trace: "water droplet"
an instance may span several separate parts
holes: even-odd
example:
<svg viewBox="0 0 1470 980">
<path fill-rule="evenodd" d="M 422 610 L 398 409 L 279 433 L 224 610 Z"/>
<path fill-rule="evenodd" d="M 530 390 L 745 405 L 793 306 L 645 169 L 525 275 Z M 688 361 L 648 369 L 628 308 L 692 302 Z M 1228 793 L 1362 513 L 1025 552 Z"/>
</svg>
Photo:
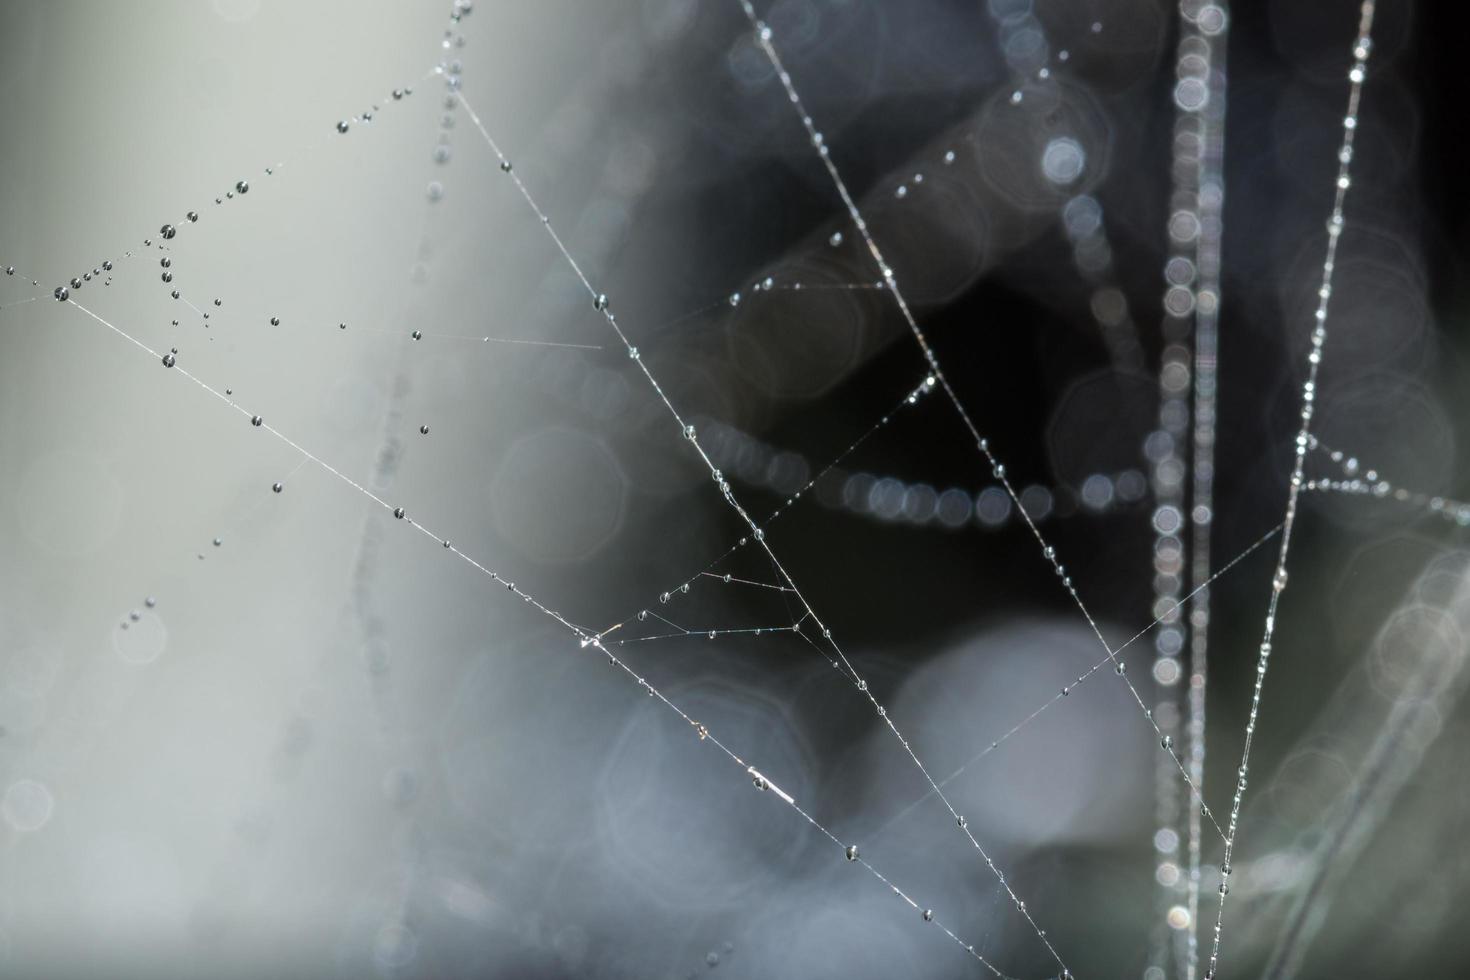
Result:
<svg viewBox="0 0 1470 980">
<path fill-rule="evenodd" d="M 172 353 L 168 353 L 162 356 L 162 364 L 167 368 L 171 368 L 175 365 L 176 361 L 175 355 Z"/>
<path fill-rule="evenodd" d="M 248 182 L 244 180 L 239 180 L 235 186 L 236 192 L 242 195 L 248 192 L 249 188 Z"/>
<path fill-rule="evenodd" d="M 393 512 L 393 516 L 397 519 L 403 519 L 405 515 L 405 510 L 401 507 L 396 507 Z"/>
<path fill-rule="evenodd" d="M 858 860 L 859 855 L 859 851 L 856 845 L 848 845 L 845 850 L 846 859 L 851 862 Z"/>
<path fill-rule="evenodd" d="M 1173 744 L 1173 740 L 1172 736 L 1166 735 L 1161 738 L 1161 747 L 1167 750 L 1172 749 Z"/>
<path fill-rule="evenodd" d="M 171 267 L 172 263 L 172 258 L 165 256 L 160 259 L 160 266 L 166 269 Z"/>
<path fill-rule="evenodd" d="M 349 123 L 345 120 L 337 122 L 336 128 L 339 133 L 347 133 L 349 129 Z"/>
<path fill-rule="evenodd" d="M 279 482 L 275 482 L 272 486 L 273 492 L 277 493 L 281 493 L 283 489 L 283 484 Z"/>
<path fill-rule="evenodd" d="M 598 294 L 594 301 L 594 308 L 599 311 L 607 309 L 608 305 L 608 297 L 604 294 Z"/>
<path fill-rule="evenodd" d="M 196 211 L 190 210 L 186 215 L 187 220 L 192 223 L 197 222 L 199 216 Z M 105 267 L 110 268 L 110 265 L 105 265 Z"/>
<path fill-rule="evenodd" d="M 251 424 L 256 427 L 260 427 L 263 423 L 262 417 L 258 415 L 254 415 L 251 419 Z"/>
<path fill-rule="evenodd" d="M 925 909 L 922 914 L 923 921 L 927 922 L 931 922 L 934 917 L 933 909 Z"/>
<path fill-rule="evenodd" d="M 169 271 L 165 270 L 161 275 L 162 281 L 166 283 L 171 282 L 173 278 L 173 274 Z"/>
<path fill-rule="evenodd" d="M 176 233 L 176 229 L 170 224 L 164 224 L 160 230 L 160 235 L 165 239 L 172 239 Z"/>
<path fill-rule="evenodd" d="M 513 168 L 512 162 L 507 159 L 502 159 L 500 163 L 500 169 L 504 172 L 509 174 Z"/>
<path fill-rule="evenodd" d="M 63 286 L 58 286 L 54 291 L 55 298 L 59 301 L 65 301 L 69 299 L 69 291 L 67 287 Z"/>
<path fill-rule="evenodd" d="M 276 316 L 272 316 L 269 321 L 272 326 L 278 326 L 280 323 L 280 319 Z"/>
<path fill-rule="evenodd" d="M 416 341 L 421 339 L 422 335 L 422 332 L 418 330 L 414 330 L 411 334 L 412 339 Z"/>
<path fill-rule="evenodd" d="M 426 435 L 429 433 L 429 426 L 425 424 L 426 425 L 421 425 L 419 430 L 421 434 Z"/>
</svg>

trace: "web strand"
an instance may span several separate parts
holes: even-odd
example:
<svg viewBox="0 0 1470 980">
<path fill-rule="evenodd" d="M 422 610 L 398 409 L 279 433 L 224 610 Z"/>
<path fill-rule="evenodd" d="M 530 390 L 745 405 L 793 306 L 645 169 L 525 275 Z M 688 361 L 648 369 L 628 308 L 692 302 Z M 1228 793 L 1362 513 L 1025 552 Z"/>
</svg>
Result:
<svg viewBox="0 0 1470 980">
<path fill-rule="evenodd" d="M 1371 37 L 1375 0 L 1363 0 L 1353 52 L 1353 66 L 1349 73 L 1350 86 L 1338 157 L 1339 164 L 1333 205 L 1327 226 L 1328 237 L 1303 394 L 1294 460 L 1282 528 L 1281 542 L 1258 655 L 1257 674 L 1246 727 L 1237 781 L 1230 814 L 1221 869 L 1220 899 L 1206 980 L 1214 980 L 1218 972 L 1230 868 L 1237 840 L 1238 820 L 1243 799 L 1264 681 L 1267 672 L 1280 598 L 1287 584 L 1287 563 L 1304 475 L 1305 459 L 1311 444 L 1310 424 L 1314 413 L 1317 375 L 1327 334 L 1328 303 L 1331 295 L 1336 252 L 1344 222 L 1344 202 L 1350 182 L 1350 170 L 1362 88 L 1372 44 Z"/>
</svg>

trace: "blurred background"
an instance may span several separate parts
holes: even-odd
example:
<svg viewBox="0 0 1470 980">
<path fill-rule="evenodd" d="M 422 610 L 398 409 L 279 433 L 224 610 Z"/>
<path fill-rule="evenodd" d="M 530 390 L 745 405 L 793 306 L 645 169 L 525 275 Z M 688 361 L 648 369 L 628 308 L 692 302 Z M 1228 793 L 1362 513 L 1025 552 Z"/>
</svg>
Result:
<svg viewBox="0 0 1470 980">
<path fill-rule="evenodd" d="M 1060 968 L 814 627 L 732 509 L 468 116 L 471 105 L 743 505 L 769 527 L 765 540 L 919 756 L 944 789 L 1075 976 L 1183 977 L 1185 846 L 1158 814 L 1190 805 L 1129 688 L 1107 667 L 1057 698 L 1105 653 L 946 400 L 919 388 L 927 367 L 738 3 L 690 0 L 446 4 L 213 0 L 207 3 L 3 3 L 0 77 L 0 367 L 0 974 L 9 977 L 963 977 L 987 971 L 593 648 L 502 586 L 506 580 L 587 631 L 650 683 L 1008 976 L 1055 976 Z M 1463 14 L 1450 4 L 1380 4 L 1318 396 L 1310 478 L 1362 482 L 1365 493 L 1305 493 L 1253 754 L 1227 913 L 1223 976 L 1459 975 L 1470 959 L 1454 910 L 1467 898 L 1465 644 L 1470 625 L 1466 397 Z M 1160 519 L 1154 496 L 1162 340 L 1177 162 L 1176 113 L 1190 102 L 1177 7 L 1157 0 L 782 0 L 756 4 L 806 106 L 957 391 L 1113 647 L 1158 616 Z M 1220 568 L 1282 519 L 1359 5 L 1277 1 L 1185 10 L 1215 40 L 1226 113 L 1213 563 Z M 1228 814 L 1277 544 L 1269 541 L 1213 585 L 1205 800 Z M 1156 721 L 1180 710 L 1179 631 L 1154 631 L 1121 655 Z M 1214 922 L 1221 841 L 1205 830 L 1200 938 Z M 450 551 L 302 455 L 302 449 L 453 544 Z"/>
</svg>

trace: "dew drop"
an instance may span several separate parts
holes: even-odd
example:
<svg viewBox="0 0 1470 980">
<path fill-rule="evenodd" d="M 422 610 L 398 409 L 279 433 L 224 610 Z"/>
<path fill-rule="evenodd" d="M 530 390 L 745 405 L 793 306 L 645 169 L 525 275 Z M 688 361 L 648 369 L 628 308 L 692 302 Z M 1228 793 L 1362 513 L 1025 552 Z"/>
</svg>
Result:
<svg viewBox="0 0 1470 980">
<path fill-rule="evenodd" d="M 171 368 L 175 365 L 176 361 L 175 355 L 172 353 L 168 353 L 162 356 L 162 364 L 167 368 Z"/>
<path fill-rule="evenodd" d="M 279 482 L 275 482 L 272 486 L 273 492 L 280 494 L 283 490 L 283 484 Z"/>
<path fill-rule="evenodd" d="M 249 188 L 248 182 L 244 180 L 239 180 L 235 186 L 236 192 L 242 195 L 248 192 Z"/>
</svg>

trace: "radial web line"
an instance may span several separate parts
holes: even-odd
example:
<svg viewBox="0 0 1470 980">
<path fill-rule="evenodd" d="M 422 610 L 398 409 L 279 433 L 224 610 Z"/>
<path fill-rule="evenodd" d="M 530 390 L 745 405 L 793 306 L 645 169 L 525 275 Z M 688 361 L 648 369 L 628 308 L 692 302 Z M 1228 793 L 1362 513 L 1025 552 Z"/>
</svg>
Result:
<svg viewBox="0 0 1470 980">
<path fill-rule="evenodd" d="M 1314 408 L 1317 376 L 1326 337 L 1326 323 L 1337 249 L 1344 222 L 1343 206 L 1350 181 L 1350 167 L 1362 88 L 1371 47 L 1374 0 L 1363 0 L 1353 52 L 1354 64 L 1349 74 L 1350 86 L 1338 157 L 1339 164 L 1333 206 L 1327 227 L 1328 235 L 1306 378 L 1303 384 L 1300 424 L 1282 528 L 1282 537 L 1258 655 L 1257 672 L 1228 826 L 1221 869 L 1220 899 L 1206 980 L 1214 980 L 1218 972 L 1230 868 L 1237 838 L 1238 818 L 1246 786 L 1246 778 L 1279 603 L 1287 582 L 1287 563 L 1303 478 L 1305 459 L 1311 443 L 1310 426 Z"/>
</svg>

